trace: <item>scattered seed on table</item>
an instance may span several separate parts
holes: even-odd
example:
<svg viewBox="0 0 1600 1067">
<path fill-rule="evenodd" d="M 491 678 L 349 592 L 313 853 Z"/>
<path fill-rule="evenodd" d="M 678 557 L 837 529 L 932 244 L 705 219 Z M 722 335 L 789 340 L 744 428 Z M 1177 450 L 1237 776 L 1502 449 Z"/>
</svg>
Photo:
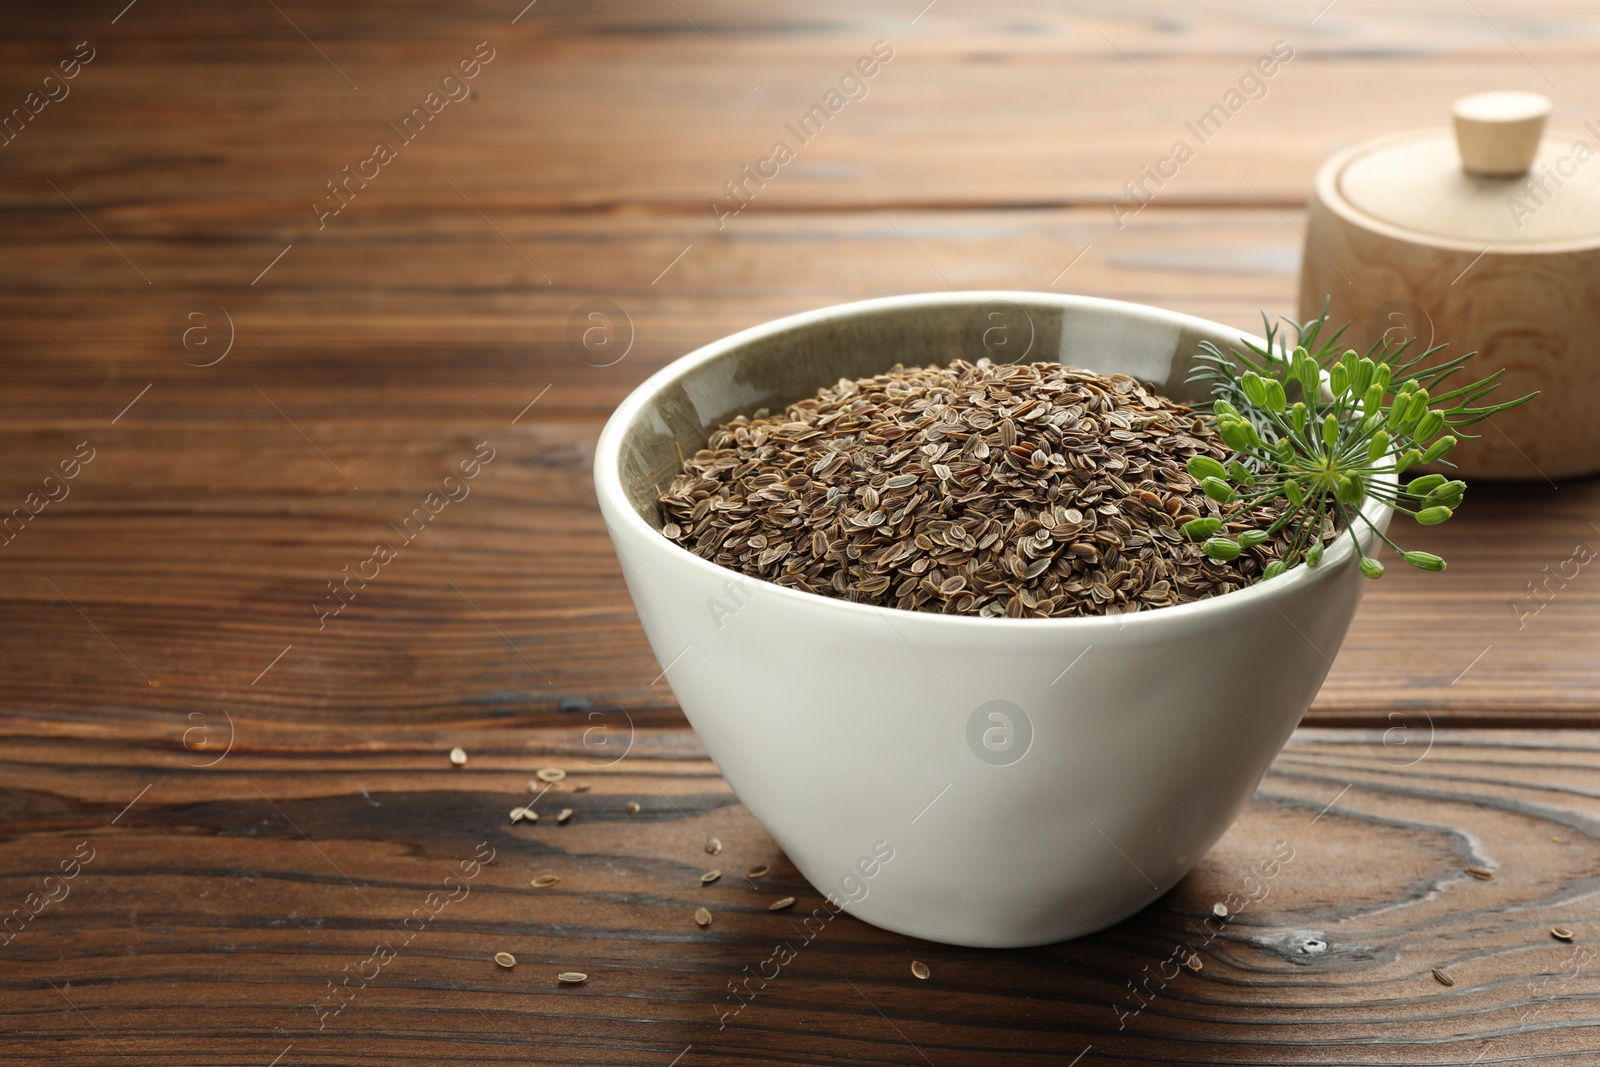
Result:
<svg viewBox="0 0 1600 1067">
<path fill-rule="evenodd" d="M 720 854 L 723 846 L 719 839 L 712 837 L 707 839 L 704 847 L 706 852 L 712 854 Z"/>
<path fill-rule="evenodd" d="M 927 965 L 919 960 L 914 960 L 911 965 L 911 972 L 916 979 L 923 980 L 927 980 L 930 976 L 930 971 Z"/>
<path fill-rule="evenodd" d="M 1562 941 L 1572 941 L 1575 935 L 1571 930 L 1558 926 L 1554 926 L 1550 928 L 1550 934 L 1555 938 Z"/>
<path fill-rule="evenodd" d="M 565 808 L 561 810 L 557 816 L 557 823 L 564 823 L 570 819 L 573 813 L 573 809 Z"/>
<path fill-rule="evenodd" d="M 769 910 L 773 911 L 782 910 L 793 906 L 796 902 L 796 898 L 791 896 L 782 898 L 769 905 Z"/>
<path fill-rule="evenodd" d="M 524 820 L 535 822 L 539 819 L 537 813 L 525 807 L 521 807 L 512 809 L 510 816 L 513 823 Z"/>
<path fill-rule="evenodd" d="M 561 972 L 557 976 L 559 982 L 570 984 L 582 983 L 587 981 L 588 975 L 581 972 Z"/>
<path fill-rule="evenodd" d="M 1201 970 L 1203 966 L 1203 962 L 1197 954 L 1192 954 L 1185 963 L 1193 971 L 1197 972 Z"/>
<path fill-rule="evenodd" d="M 1451 976 L 1439 968 L 1434 968 L 1431 973 L 1436 980 L 1441 984 L 1445 986 L 1452 986 L 1456 983 Z"/>
<path fill-rule="evenodd" d="M 631 801 L 626 804 L 625 809 L 628 814 L 637 814 L 641 811 L 641 807 L 638 802 Z"/>
<path fill-rule="evenodd" d="M 542 791 L 546 788 L 546 784 L 536 780 L 529 780 L 527 787 L 527 791 L 531 793 L 538 793 Z"/>
<path fill-rule="evenodd" d="M 585 792 L 591 789 L 591 784 L 585 780 L 581 782 L 577 782 L 573 787 L 576 792 Z"/>
<path fill-rule="evenodd" d="M 550 875 L 545 875 L 534 878 L 529 884 L 535 888 L 545 888 L 557 884 L 560 880 L 558 876 Z"/>
<path fill-rule="evenodd" d="M 508 952 L 497 952 L 494 956 L 494 961 L 503 968 L 509 969 L 515 967 L 517 962 L 515 956 Z"/>
<path fill-rule="evenodd" d="M 1472 877 L 1479 880 L 1489 880 L 1493 878 L 1493 872 L 1488 869 L 1480 867 L 1468 867 L 1465 872 Z"/>
<path fill-rule="evenodd" d="M 748 877 L 752 878 L 759 878 L 764 876 L 770 872 L 770 866 L 763 864 L 752 868 L 747 873 Z"/>
<path fill-rule="evenodd" d="M 1219 902 L 1214 904 L 1212 909 L 1213 915 L 1219 918 L 1227 918 L 1230 913 L 1225 904 Z"/>
<path fill-rule="evenodd" d="M 711 912 L 707 909 L 703 907 L 698 907 L 693 915 L 698 926 L 707 927 L 712 923 L 713 919 Z"/>
<path fill-rule="evenodd" d="M 722 873 L 720 869 L 715 869 L 704 872 L 700 877 L 701 884 L 709 884 L 716 881 L 721 877 Z"/>
<path fill-rule="evenodd" d="M 455 747 L 450 751 L 449 756 L 450 762 L 457 766 L 463 765 L 467 762 L 468 758 L 466 751 L 460 747 Z"/>
<path fill-rule="evenodd" d="M 544 768 L 536 771 L 536 777 L 540 780 L 547 783 L 554 783 L 562 781 L 566 776 L 566 771 L 559 768 Z"/>
</svg>

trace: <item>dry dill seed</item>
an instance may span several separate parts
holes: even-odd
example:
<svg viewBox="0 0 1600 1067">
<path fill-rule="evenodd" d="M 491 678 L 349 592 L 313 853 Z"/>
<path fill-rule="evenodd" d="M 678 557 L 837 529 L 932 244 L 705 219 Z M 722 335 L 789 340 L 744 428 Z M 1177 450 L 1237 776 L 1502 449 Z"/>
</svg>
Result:
<svg viewBox="0 0 1600 1067">
<path fill-rule="evenodd" d="M 1469 867 L 1465 869 L 1467 874 L 1476 879 L 1481 880 L 1489 880 L 1493 878 L 1493 872 L 1488 869 L 1480 867 Z"/>
<path fill-rule="evenodd" d="M 540 780 L 547 783 L 554 783 L 562 781 L 566 776 L 566 771 L 559 768 L 544 768 L 536 771 L 536 777 Z"/>
<path fill-rule="evenodd" d="M 582 983 L 587 981 L 588 975 L 582 972 L 570 971 L 572 972 L 561 972 L 556 977 L 561 983 L 570 984 Z"/>
<path fill-rule="evenodd" d="M 511 821 L 514 823 L 524 820 L 532 822 L 537 822 L 538 818 L 538 814 L 529 808 L 523 807 L 511 809 L 510 815 Z"/>
<path fill-rule="evenodd" d="M 1191 971 L 1197 972 L 1201 970 L 1203 966 L 1203 962 L 1198 954 L 1192 954 L 1185 963 Z"/>
<path fill-rule="evenodd" d="M 763 864 L 749 869 L 747 876 L 752 879 L 762 877 L 770 872 L 770 866 Z"/>
<path fill-rule="evenodd" d="M 695 910 L 694 917 L 697 924 L 701 927 L 708 927 L 713 921 L 712 913 L 704 907 L 700 907 Z"/>
<path fill-rule="evenodd" d="M 631 801 L 625 805 L 626 812 L 630 814 L 637 814 L 641 811 L 641 807 L 638 802 Z"/>
<path fill-rule="evenodd" d="M 456 747 L 450 751 L 449 756 L 450 762 L 457 766 L 462 766 L 467 762 L 468 756 L 464 748 Z"/>
<path fill-rule="evenodd" d="M 803 591 L 908 610 L 1010 617 L 1055 617 L 1128 612 L 1195 601 L 1243 588 L 1289 548 L 1281 537 L 1246 550 L 1232 562 L 1212 561 L 1179 527 L 1195 518 L 1220 518 L 1224 534 L 1269 526 L 1278 514 L 1270 503 L 1247 513 L 1208 499 L 1185 466 L 1197 454 L 1223 460 L 1229 454 L 1209 421 L 1128 376 L 1096 374 L 1055 364 L 1006 365 L 957 361 L 946 367 L 897 367 L 871 378 L 841 382 L 774 415 L 741 416 L 715 430 L 661 497 L 665 534 L 682 547 L 727 568 Z"/>
<path fill-rule="evenodd" d="M 715 869 L 704 872 L 700 877 L 701 884 L 709 884 L 716 881 L 721 877 L 722 873 L 720 869 Z"/>
<path fill-rule="evenodd" d="M 531 887 L 536 888 L 545 888 L 557 884 L 560 880 L 558 876 L 550 875 L 545 875 L 534 878 L 530 883 Z"/>
<path fill-rule="evenodd" d="M 1438 968 L 1433 968 L 1431 974 L 1441 984 L 1445 986 L 1453 986 L 1455 983 L 1454 979 L 1444 971 Z"/>
<path fill-rule="evenodd" d="M 1212 909 L 1213 915 L 1219 918 L 1227 918 L 1230 913 L 1225 904 L 1219 902 L 1214 904 Z"/>
<path fill-rule="evenodd" d="M 911 972 L 916 979 L 923 980 L 927 980 L 930 976 L 931 972 L 926 964 L 919 960 L 914 960 L 911 965 Z"/>
<path fill-rule="evenodd" d="M 556 817 L 556 821 L 563 824 L 569 820 L 573 814 L 573 809 L 569 808 L 563 808 Z"/>
<path fill-rule="evenodd" d="M 1571 930 L 1558 926 L 1552 926 L 1549 931 L 1552 937 L 1562 941 L 1569 941 L 1573 940 L 1575 935 Z"/>
<path fill-rule="evenodd" d="M 577 782 L 573 787 L 575 792 L 585 792 L 590 790 L 591 784 L 585 780 L 581 782 Z"/>
<path fill-rule="evenodd" d="M 769 906 L 770 911 L 784 910 L 796 904 L 796 897 L 785 897 L 773 902 Z"/>
<path fill-rule="evenodd" d="M 723 846 L 719 839 L 712 837 L 707 839 L 704 847 L 706 852 L 713 855 L 720 854 Z"/>
<path fill-rule="evenodd" d="M 501 951 L 496 953 L 493 958 L 496 963 L 502 967 L 509 969 L 515 967 L 517 962 L 515 956 L 508 952 Z"/>
</svg>

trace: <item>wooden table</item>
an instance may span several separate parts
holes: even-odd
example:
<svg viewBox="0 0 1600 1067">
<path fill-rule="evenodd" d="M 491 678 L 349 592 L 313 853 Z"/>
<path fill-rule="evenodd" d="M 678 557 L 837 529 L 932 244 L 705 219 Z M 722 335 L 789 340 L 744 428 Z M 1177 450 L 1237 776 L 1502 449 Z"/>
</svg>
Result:
<svg viewBox="0 0 1600 1067">
<path fill-rule="evenodd" d="M 1178 889 L 1131 921 L 1077 942 L 1017 953 L 949 949 L 837 918 L 740 1009 L 728 987 L 759 972 L 819 899 L 734 798 L 682 718 L 639 629 L 594 504 L 587 465 L 603 418 L 647 374 L 696 345 L 767 318 L 843 300 L 943 287 L 1052 289 L 1146 301 L 1252 328 L 1260 311 L 1291 313 L 1304 201 L 1316 165 L 1336 148 L 1381 131 L 1441 123 L 1454 96 L 1492 86 L 1550 92 L 1567 127 L 1600 115 L 1595 12 L 1560 4 L 1115 5 L 686 2 L 225 6 L 118 0 L 103 6 L 8 11 L 0 89 L 24 113 L 1 148 L 0 513 L 25 508 L 1 536 L 0 915 L 19 908 L 0 948 L 0 1059 L 33 1063 L 1070 1063 L 1577 1063 L 1599 1049 L 1600 579 L 1539 584 L 1580 546 L 1600 545 L 1597 483 L 1475 486 L 1459 519 L 1417 538 L 1452 562 L 1444 576 L 1396 570 L 1373 587 L 1316 705 L 1239 822 Z M 1295 55 L 1145 208 L 1116 225 L 1108 203 L 1279 40 Z M 894 54 L 737 216 L 709 206 L 880 40 Z M 328 589 L 482 447 L 494 460 L 335 615 Z M 570 340 L 599 300 L 614 304 L 616 363 Z M 582 741 L 594 713 L 633 737 L 629 757 L 610 766 Z M 508 820 L 538 767 L 570 772 L 537 800 L 538 824 Z M 1243 881 L 1264 860 L 1288 854 L 1269 881 Z"/>
</svg>

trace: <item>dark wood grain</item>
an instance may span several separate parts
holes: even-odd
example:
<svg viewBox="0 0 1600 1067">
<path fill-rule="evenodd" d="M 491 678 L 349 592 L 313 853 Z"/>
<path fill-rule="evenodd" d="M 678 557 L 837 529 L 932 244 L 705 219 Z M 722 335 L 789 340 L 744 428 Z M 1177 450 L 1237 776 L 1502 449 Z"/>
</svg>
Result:
<svg viewBox="0 0 1600 1067">
<path fill-rule="evenodd" d="M 529 282 L 527 264 L 445 186 L 429 213 L 371 214 L 356 232 L 386 254 L 368 257 L 355 245 L 282 260 L 256 289 L 201 285 L 225 266 L 218 253 L 178 246 L 145 267 L 190 272 L 194 288 L 128 293 L 126 263 L 105 263 L 122 288 L 94 290 L 64 272 L 50 295 L 0 294 L 7 329 L 19 335 L 0 407 L 9 462 L 0 469 L 0 501 L 13 508 L 82 440 L 97 450 L 70 490 L 0 550 L 13 625 L 0 632 L 0 685 L 30 706 L 81 716 L 240 704 L 304 721 L 387 720 L 458 723 L 503 715 L 544 716 L 568 697 L 670 713 L 671 697 L 638 627 L 594 504 L 588 462 L 601 421 L 637 382 L 683 352 L 748 324 L 841 300 L 942 287 L 936 268 L 961 286 L 1042 288 L 1089 244 L 1066 278 L 1077 292 L 1142 300 L 1251 327 L 1255 310 L 1292 301 L 1298 236 L 1276 213 L 1236 210 L 1174 212 L 1103 247 L 1087 212 L 896 213 L 894 222 L 855 213 L 756 218 L 706 246 L 688 223 L 664 218 L 549 220 L 533 212 L 505 212 L 497 224 L 527 255 L 564 279 L 557 287 Z M 1393 567 L 1368 598 L 1311 714 L 1314 722 L 1380 725 L 1398 707 L 1448 722 L 1596 723 L 1600 679 L 1600 584 L 1566 562 L 1578 546 L 1599 544 L 1597 482 L 1535 482 L 1515 487 L 1476 486 L 1455 522 L 1405 535 L 1451 560 L 1443 576 Z M 314 605 L 468 455 L 484 440 L 497 451 L 463 502 L 451 505 L 338 617 L 320 628 Z M 635 346 L 615 367 L 589 367 L 567 347 L 566 321 L 582 300 L 610 298 L 629 315 Z M 225 307 L 236 329 L 236 349 L 213 368 L 188 367 L 168 346 L 169 315 L 203 298 Z M 61 250 L 35 224 L 25 254 L 71 260 L 111 251 L 85 226 Z M 648 280 L 688 244 L 692 250 L 653 288 Z M 257 674 L 289 644 L 295 647 L 256 685 Z M 642 258 L 627 286 L 605 283 Z"/>
<path fill-rule="evenodd" d="M 1434 3 L 1401 6 L 1342 0 L 1315 20 L 1322 2 L 1265 8 L 1239 0 L 1180 10 L 1158 3 L 956 5 L 944 0 L 913 22 L 927 0 L 899 0 L 864 11 L 845 0 L 794 7 L 700 0 L 687 5 L 541 0 L 512 26 L 521 3 L 480 0 L 442 12 L 419 3 L 331 11 L 305 1 L 277 5 L 328 57 L 319 56 L 271 5 L 209 8 L 145 1 L 117 23 L 71 9 L 8 17 L 4 86 L 21 91 L 55 63 L 66 38 L 105 41 L 105 56 L 87 69 L 77 93 L 26 132 L 32 169 L 82 173 L 89 198 L 130 201 L 128 162 L 161 208 L 131 211 L 144 226 L 178 219 L 212 227 L 247 212 L 257 226 L 305 228 L 309 198 L 481 40 L 498 53 L 476 82 L 477 101 L 445 110 L 426 135 L 430 164 L 403 157 L 375 186 L 426 198 L 447 155 L 453 175 L 501 175 L 489 203 L 519 202 L 564 211 L 709 213 L 705 203 L 757 158 L 878 39 L 896 50 L 863 99 L 847 105 L 757 199 L 758 209 L 867 208 L 845 177 L 882 207 L 1103 203 L 1185 136 L 1199 154 L 1161 194 L 1167 202 L 1257 204 L 1261 193 L 1300 203 L 1316 166 L 1335 148 L 1380 132 L 1444 124 L 1453 98 L 1491 86 L 1556 93 L 1558 125 L 1579 129 L 1600 110 L 1590 62 L 1600 20 L 1582 4 Z M 1296 57 L 1206 145 L 1183 128 L 1232 89 L 1251 64 L 1281 39 Z"/>
<path fill-rule="evenodd" d="M 7 724 L 0 829 L 0 901 L 17 908 L 81 845 L 94 857 L 3 949 L 5 1056 L 15 1062 L 266 1063 L 292 1045 L 287 1063 L 672 1063 L 999 1063 L 1099 1063 L 1310 1064 L 1580 1062 L 1596 1054 L 1600 861 L 1600 734 L 1434 731 L 1405 750 L 1363 731 L 1302 731 L 1279 758 L 1240 820 L 1175 891 L 1137 916 L 1099 935 L 1041 949 L 1000 952 L 947 948 L 883 932 L 845 915 L 795 929 L 821 902 L 733 797 L 687 730 L 640 730 L 628 758 L 603 769 L 581 743 L 582 729 L 473 731 L 469 764 L 452 768 L 445 750 L 462 735 L 373 730 L 342 740 L 237 720 L 234 748 L 211 768 L 227 737 L 220 717 L 183 747 L 184 718 L 173 716 L 164 732 L 142 729 L 139 740 L 37 739 L 28 724 Z M 570 768 L 570 778 L 535 801 L 538 824 L 512 826 L 506 812 L 530 800 L 524 783 L 543 765 Z M 738 1012 L 727 987 L 763 967 L 781 942 L 796 956 Z M 495 858 L 464 885 L 444 881 L 483 841 Z M 326 984 L 356 970 L 347 1006 L 334 1015 Z M 377 973 L 367 961 L 381 943 L 396 953 Z M 559 987 L 555 973 L 588 972 L 584 986 Z M 794 894 L 794 910 L 769 913 L 768 902 Z M 737 875 L 760 863 L 774 869 L 755 882 Z M 518 957 L 510 972 L 490 960 L 498 950 Z M 707 930 L 692 919 L 701 904 L 715 914 Z M 723 879 L 702 887 L 698 874 L 716 865 Z M 1216 920 L 1213 904 L 1233 900 L 1232 916 Z M 931 968 L 926 982 L 911 976 L 913 959 Z M 706 835 L 724 843 L 719 857 L 704 852 Z M 529 880 L 547 873 L 561 881 L 535 890 Z M 1573 943 L 1554 940 L 1552 925 L 1572 930 Z M 978 885 L 1004 871 L 972 871 Z"/>
<path fill-rule="evenodd" d="M 517 22 L 486 6 L 448 16 L 413 6 L 381 18 L 295 7 L 223 14 L 191 5 L 138 5 L 114 25 L 43 9 L 18 15 L 0 86 L 18 97 L 74 36 L 105 42 L 72 90 L 0 152 L 0 209 L 7 224 L 0 325 L 6 387 L 0 394 L 0 508 L 19 507 L 45 473 L 85 440 L 98 451 L 71 493 L 0 550 L 9 625 L 0 632 L 0 686 L 19 706 L 84 719 L 236 705 L 303 721 L 546 719 L 563 699 L 618 703 L 642 714 L 673 715 L 595 514 L 586 461 L 603 417 L 645 375 L 700 343 L 775 316 L 863 296 L 948 287 L 1052 288 L 1142 301 L 1254 328 L 1258 311 L 1292 308 L 1303 194 L 1319 157 L 1371 127 L 1358 109 L 1327 120 L 1352 78 L 1434 79 L 1440 101 L 1484 75 L 1474 63 L 1521 64 L 1515 84 L 1583 52 L 1549 31 L 1517 53 L 1461 12 L 1433 20 L 1421 64 L 1413 15 L 1342 3 L 1314 23 L 1223 5 L 1201 16 L 1020 8 L 1005 18 L 934 9 L 913 25 L 862 22 L 845 8 L 763 14 L 723 4 L 694 12 L 710 43 L 675 12 L 545 3 Z M 1454 569 L 1441 577 L 1394 573 L 1373 589 L 1311 721 L 1380 724 L 1397 706 L 1447 722 L 1596 723 L 1596 596 L 1587 578 L 1541 585 L 1595 530 L 1591 484 L 1476 491 L 1460 519 L 1418 542 L 1447 550 Z M 910 36 L 872 95 L 846 110 L 806 156 L 720 231 L 703 202 L 813 82 L 869 41 L 900 28 Z M 1150 208 L 1115 228 L 1101 200 L 1178 126 L 1209 85 L 1291 29 L 1309 49 Z M 465 101 L 451 105 L 324 229 L 315 228 L 309 199 L 440 72 L 486 37 L 503 43 Z M 325 630 L 312 606 L 480 440 L 500 450 L 470 499 L 454 507 Z M 582 302 L 599 297 L 623 307 L 635 342 L 623 363 L 596 369 L 569 350 L 566 323 Z M 226 310 L 236 344 L 219 365 L 173 347 L 170 321 L 205 302 Z M 1423 123 L 1427 94 L 1391 89 L 1385 116 Z M 1215 185 L 1203 167 L 1250 177 L 1281 209 Z M 751 91 L 712 46 L 763 75 Z M 1581 38 L 1586 15 L 1546 14 Z"/>
<path fill-rule="evenodd" d="M 13 108 L 86 39 L 94 58 L 0 155 L 0 518 L 82 446 L 94 451 L 60 498 L 0 539 L 0 908 L 38 916 L 0 934 L 0 1061 L 35 1064 L 846 1063 L 1556 1064 L 1594 1060 L 1600 734 L 1458 731 L 1452 725 L 1600 727 L 1600 584 L 1563 561 L 1600 540 L 1600 482 L 1474 486 L 1458 519 L 1407 539 L 1451 559 L 1443 576 L 1392 569 L 1369 595 L 1307 721 L 1346 728 L 1299 734 L 1237 825 L 1171 895 L 1097 937 L 1019 953 L 945 949 L 837 917 L 736 1017 L 728 994 L 819 901 L 730 792 L 685 724 L 644 640 L 596 511 L 588 464 L 603 419 L 645 376 L 698 345 L 770 318 L 846 300 L 947 287 L 1064 290 L 1161 305 L 1247 328 L 1294 307 L 1303 205 L 1316 165 L 1338 148 L 1381 131 L 1440 124 L 1454 96 L 1491 87 L 1553 92 L 1558 127 L 1600 117 L 1595 12 L 1564 4 L 1074 4 L 631 3 L 239 5 L 114 0 L 106 5 L 15 5 L 0 16 L 0 106 Z M 719 226 L 708 202 L 880 38 L 896 57 L 742 212 Z M 1296 56 L 1141 212 L 1116 225 L 1108 203 L 1278 39 Z M 310 204 L 480 41 L 495 51 L 472 85 L 321 229 Z M 328 583 L 359 562 L 485 441 L 495 459 L 336 616 L 318 620 Z M 633 346 L 615 366 L 593 367 L 566 340 L 573 312 L 596 298 L 621 306 Z M 173 343 L 173 319 L 214 304 L 232 325 L 227 358 Z M 415 931 L 404 924 L 483 841 L 495 852 L 468 891 Z M 1295 857 L 1212 938 L 1203 923 L 1283 842 Z M 508 820 L 541 765 L 573 772 L 532 826 Z M 398 951 L 337 1015 L 327 984 L 364 969 L 380 942 Z M 597 720 L 628 757 L 582 741 Z M 66 886 L 45 878 L 92 852 Z M 774 869 L 754 885 L 733 874 L 761 862 Z"/>
</svg>

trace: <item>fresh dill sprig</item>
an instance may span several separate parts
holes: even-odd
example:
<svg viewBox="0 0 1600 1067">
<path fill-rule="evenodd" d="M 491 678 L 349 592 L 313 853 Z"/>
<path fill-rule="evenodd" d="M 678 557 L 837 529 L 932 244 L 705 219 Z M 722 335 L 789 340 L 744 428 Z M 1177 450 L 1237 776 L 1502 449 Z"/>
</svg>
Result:
<svg viewBox="0 0 1600 1067">
<path fill-rule="evenodd" d="M 1280 515 L 1268 529 L 1248 529 L 1232 537 L 1219 535 L 1223 519 L 1200 517 L 1182 528 L 1213 559 L 1232 560 L 1246 549 L 1283 535 L 1290 549 L 1264 568 L 1263 579 L 1273 578 L 1302 561 L 1315 568 L 1321 561 L 1328 526 L 1350 533 L 1364 576 L 1380 578 L 1384 566 L 1363 551 L 1357 523 L 1370 528 L 1407 563 L 1428 571 L 1444 570 L 1445 560 L 1429 552 L 1403 550 L 1361 512 L 1369 496 L 1427 526 L 1447 521 L 1462 502 L 1466 483 L 1437 474 L 1424 475 L 1402 485 L 1387 479 L 1421 463 L 1453 466 L 1444 458 L 1462 438 L 1475 438 L 1461 429 L 1532 400 L 1537 392 L 1498 405 L 1485 400 L 1498 386 L 1501 370 L 1466 386 L 1450 381 L 1476 353 L 1430 362 L 1445 344 L 1411 356 L 1412 340 L 1374 342 L 1363 356 L 1339 343 L 1349 324 L 1327 333 L 1328 307 L 1306 324 L 1284 320 L 1296 333 L 1292 350 L 1287 332 L 1263 316 L 1266 344 L 1226 353 L 1204 341 L 1192 381 L 1208 382 L 1218 433 L 1234 454 L 1226 464 L 1198 455 L 1187 467 L 1208 495 L 1241 517 L 1262 503 L 1282 499 Z"/>
</svg>

